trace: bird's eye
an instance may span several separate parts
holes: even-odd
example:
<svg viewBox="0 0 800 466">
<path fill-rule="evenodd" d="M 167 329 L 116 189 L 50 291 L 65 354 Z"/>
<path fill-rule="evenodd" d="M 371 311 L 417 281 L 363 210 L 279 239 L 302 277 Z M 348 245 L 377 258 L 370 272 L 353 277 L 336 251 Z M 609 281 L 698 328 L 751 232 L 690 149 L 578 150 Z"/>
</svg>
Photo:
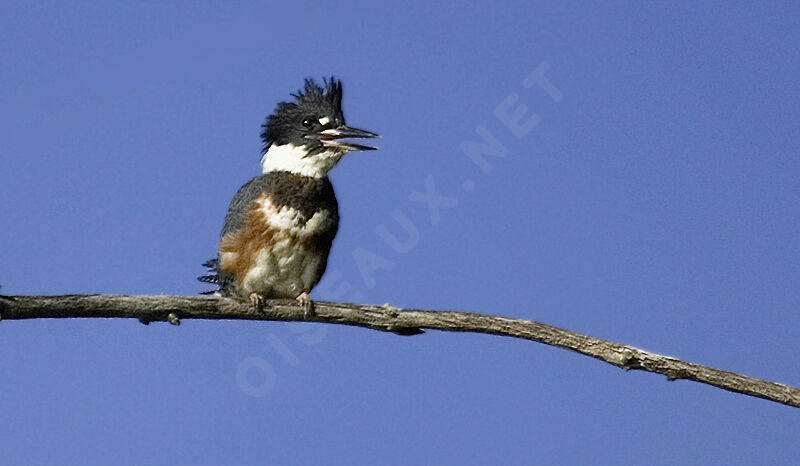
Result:
<svg viewBox="0 0 800 466">
<path fill-rule="evenodd" d="M 314 121 L 313 117 L 306 117 L 302 122 L 303 127 L 308 128 L 309 128 L 313 125 Z"/>
</svg>

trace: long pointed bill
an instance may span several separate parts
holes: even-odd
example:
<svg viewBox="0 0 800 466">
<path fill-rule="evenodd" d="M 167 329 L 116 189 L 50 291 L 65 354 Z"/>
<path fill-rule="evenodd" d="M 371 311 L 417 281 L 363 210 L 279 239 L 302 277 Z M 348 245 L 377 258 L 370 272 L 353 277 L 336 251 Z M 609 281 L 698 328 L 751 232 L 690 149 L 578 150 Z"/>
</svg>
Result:
<svg viewBox="0 0 800 466">
<path fill-rule="evenodd" d="M 374 146 L 355 143 L 340 140 L 344 138 L 379 138 L 381 135 L 364 130 L 343 125 L 336 128 L 328 129 L 324 130 L 319 133 L 319 138 L 322 144 L 327 147 L 344 149 L 349 151 L 364 150 L 374 150 L 379 149 Z"/>
</svg>

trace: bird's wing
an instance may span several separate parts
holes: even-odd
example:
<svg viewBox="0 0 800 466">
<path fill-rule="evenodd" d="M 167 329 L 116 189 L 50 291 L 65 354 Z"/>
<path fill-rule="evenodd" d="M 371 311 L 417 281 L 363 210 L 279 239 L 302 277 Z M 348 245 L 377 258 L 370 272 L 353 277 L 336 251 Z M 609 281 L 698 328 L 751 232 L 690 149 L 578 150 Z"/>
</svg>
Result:
<svg viewBox="0 0 800 466">
<path fill-rule="evenodd" d="M 262 194 L 270 188 L 272 173 L 268 173 L 252 179 L 242 186 L 237 192 L 231 202 L 226 215 L 222 231 L 220 236 L 222 237 L 231 232 L 236 231 L 242 228 L 247 207 Z"/>
<path fill-rule="evenodd" d="M 231 202 L 227 212 L 220 237 L 232 232 L 236 231 L 242 228 L 247 207 L 270 187 L 269 173 L 254 178 L 249 181 L 238 190 Z M 229 275 L 220 270 L 217 257 L 202 264 L 209 269 L 209 274 L 197 278 L 202 282 L 217 284 L 220 289 L 202 292 L 201 294 L 221 294 L 227 296 L 235 294 L 235 280 Z"/>
</svg>

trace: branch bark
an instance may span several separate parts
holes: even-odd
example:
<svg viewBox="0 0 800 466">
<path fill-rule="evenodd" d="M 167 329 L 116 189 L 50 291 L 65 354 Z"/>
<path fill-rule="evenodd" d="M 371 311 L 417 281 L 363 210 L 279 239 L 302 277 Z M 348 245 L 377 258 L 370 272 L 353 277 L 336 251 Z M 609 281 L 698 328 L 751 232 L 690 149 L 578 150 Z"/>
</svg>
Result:
<svg viewBox="0 0 800 466">
<path fill-rule="evenodd" d="M 146 324 L 155 321 L 164 321 L 178 325 L 181 319 L 229 319 L 234 320 L 311 321 L 358 326 L 405 335 L 423 334 L 423 329 L 494 334 L 527 339 L 570 350 L 596 358 L 626 370 L 637 369 L 665 375 L 669 380 L 686 379 L 800 408 L 800 389 L 791 386 L 714 368 L 647 351 L 636 347 L 605 340 L 529 320 L 465 312 L 400 309 L 387 304 L 382 306 L 315 301 L 315 316 L 306 319 L 301 307 L 293 300 L 269 300 L 264 311 L 255 311 L 251 305 L 233 299 L 207 296 L 193 296 L 65 295 L 61 296 L 0 296 L 0 320 L 47 318 L 135 318 Z"/>
</svg>

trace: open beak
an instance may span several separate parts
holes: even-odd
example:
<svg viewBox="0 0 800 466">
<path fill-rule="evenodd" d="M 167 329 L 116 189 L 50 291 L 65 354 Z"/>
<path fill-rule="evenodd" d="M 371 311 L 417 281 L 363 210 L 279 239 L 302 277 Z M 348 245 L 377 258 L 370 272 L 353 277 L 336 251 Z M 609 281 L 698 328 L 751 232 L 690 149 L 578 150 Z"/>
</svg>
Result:
<svg viewBox="0 0 800 466">
<path fill-rule="evenodd" d="M 319 139 L 325 147 L 344 149 L 348 151 L 375 150 L 379 148 L 374 146 L 342 141 L 343 138 L 379 138 L 381 135 L 364 130 L 343 125 L 338 127 L 324 130 L 314 137 Z"/>
</svg>

